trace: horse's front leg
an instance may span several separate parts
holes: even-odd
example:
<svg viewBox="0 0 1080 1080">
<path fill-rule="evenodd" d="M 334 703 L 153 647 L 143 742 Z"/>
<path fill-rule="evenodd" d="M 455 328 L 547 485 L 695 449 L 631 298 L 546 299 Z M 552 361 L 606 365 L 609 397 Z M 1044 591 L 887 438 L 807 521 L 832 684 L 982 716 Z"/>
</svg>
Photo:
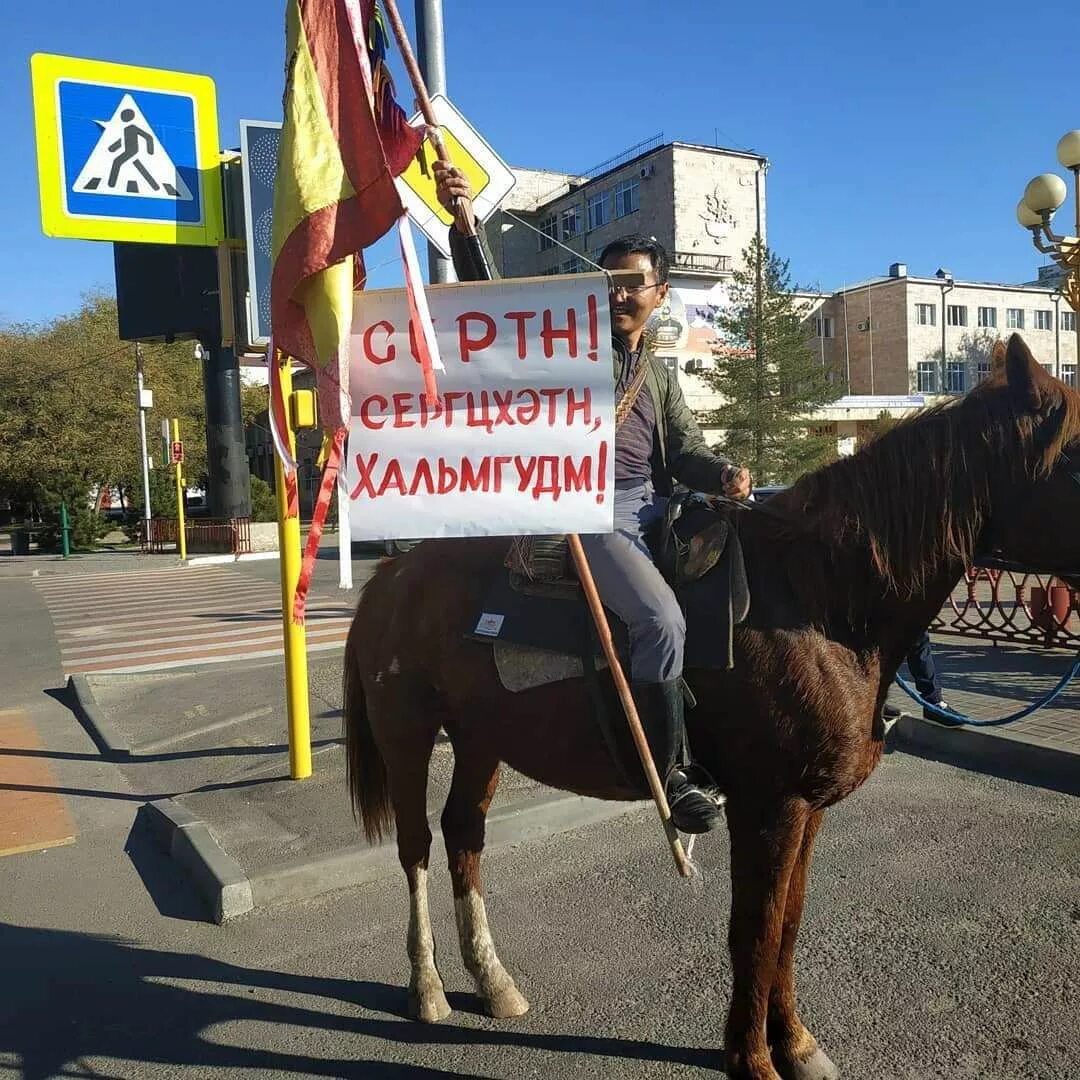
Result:
<svg viewBox="0 0 1080 1080">
<path fill-rule="evenodd" d="M 789 880 L 777 967 L 769 997 L 767 1032 L 774 1065 L 784 1080 L 838 1080 L 839 1072 L 798 1017 L 794 981 L 794 959 L 797 936 L 802 916 L 807 876 L 814 840 L 824 813 L 819 810 L 811 812 L 805 826 L 800 848 Z"/>
<path fill-rule="evenodd" d="M 732 904 L 729 939 L 733 976 L 732 1000 L 725 1031 L 725 1068 L 731 1080 L 784 1080 L 773 1065 L 768 1043 L 766 1026 L 770 994 L 777 969 L 789 882 L 799 856 L 810 810 L 803 800 L 788 799 L 770 805 L 729 803 L 729 824 L 731 843 Z"/>
</svg>

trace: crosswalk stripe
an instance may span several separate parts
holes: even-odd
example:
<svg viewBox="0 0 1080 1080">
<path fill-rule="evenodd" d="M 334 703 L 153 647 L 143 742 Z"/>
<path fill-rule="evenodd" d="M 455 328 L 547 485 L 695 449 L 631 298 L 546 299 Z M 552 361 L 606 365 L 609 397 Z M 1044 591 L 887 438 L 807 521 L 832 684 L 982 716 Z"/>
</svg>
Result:
<svg viewBox="0 0 1080 1080">
<path fill-rule="evenodd" d="M 229 572 L 224 568 L 216 566 L 199 568 L 174 567 L 165 569 L 148 569 L 124 571 L 113 571 L 79 574 L 76 578 L 73 574 L 53 575 L 35 579 L 36 587 L 44 592 L 56 592 L 84 588 L 88 589 L 102 583 L 107 583 L 121 587 L 126 584 L 136 585 L 150 581 L 163 579 L 180 574 L 193 579 L 211 575 L 218 575 Z"/>
<path fill-rule="evenodd" d="M 282 650 L 280 587 L 223 566 L 199 571 L 177 568 L 97 574 L 78 579 L 77 587 L 55 580 L 35 583 L 51 615 L 64 669 L 69 673 L 141 672 L 228 661 L 279 656 Z M 342 647 L 352 619 L 352 604 L 313 596 L 306 620 L 309 652 Z"/>
<path fill-rule="evenodd" d="M 138 619 L 115 622 L 82 623 L 56 629 L 56 636 L 62 645 L 75 644 L 91 639 L 103 638 L 122 630 L 127 631 L 134 627 L 149 633 L 182 629 L 186 627 L 197 629 L 215 625 L 203 614 L 195 613 L 171 617 L 161 616 L 148 621 Z M 222 616 L 218 621 L 221 625 L 235 626 L 240 623 L 251 625 L 280 625 L 281 619 L 280 606 L 270 607 Z M 323 609 L 309 609 L 306 616 L 308 625 L 317 625 L 329 620 L 341 618 L 351 619 L 354 613 L 351 608 L 334 607 Z"/>
<path fill-rule="evenodd" d="M 227 639 L 236 644 L 242 644 L 245 637 L 253 638 L 281 633 L 280 617 L 275 623 L 224 630 L 216 627 L 181 634 L 165 635 L 154 634 L 151 638 L 144 638 L 139 643 L 126 642 L 131 649 L 142 649 L 148 644 L 162 645 L 180 642 L 195 642 L 208 639 L 214 640 Z M 101 641 L 84 645 L 65 645 L 65 655 L 86 654 L 112 649 L 125 643 L 124 639 Z M 308 627 L 308 637 L 347 625 L 351 621 L 345 617 L 318 623 Z"/>
</svg>

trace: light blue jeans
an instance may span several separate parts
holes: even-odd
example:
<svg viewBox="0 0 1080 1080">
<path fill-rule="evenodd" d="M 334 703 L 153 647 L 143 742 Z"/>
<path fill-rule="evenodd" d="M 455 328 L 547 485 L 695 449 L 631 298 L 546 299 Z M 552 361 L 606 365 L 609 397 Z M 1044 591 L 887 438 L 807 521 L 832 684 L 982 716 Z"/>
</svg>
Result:
<svg viewBox="0 0 1080 1080">
<path fill-rule="evenodd" d="M 615 490 L 614 532 L 610 534 L 582 534 L 581 540 L 603 603 L 628 625 L 631 648 L 631 679 L 637 682 L 664 682 L 682 675 L 686 627 L 683 613 L 672 590 L 655 565 L 645 539 L 646 531 L 665 514 L 667 498 L 656 495 L 650 483 L 635 487 Z"/>
</svg>

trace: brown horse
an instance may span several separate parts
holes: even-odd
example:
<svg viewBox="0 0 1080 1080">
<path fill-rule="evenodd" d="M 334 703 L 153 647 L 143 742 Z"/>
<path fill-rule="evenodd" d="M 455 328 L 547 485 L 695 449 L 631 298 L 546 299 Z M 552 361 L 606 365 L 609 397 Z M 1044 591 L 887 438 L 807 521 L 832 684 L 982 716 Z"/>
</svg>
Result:
<svg viewBox="0 0 1080 1080">
<path fill-rule="evenodd" d="M 996 348 L 994 376 L 963 398 L 904 422 L 855 455 L 812 474 L 740 521 L 753 597 L 750 618 L 736 633 L 736 669 L 687 671 L 698 705 L 687 717 L 694 753 L 727 792 L 733 898 L 729 934 L 734 986 L 724 1041 L 728 1076 L 756 1080 L 824 1080 L 839 1075 L 797 1015 L 794 986 L 794 954 L 812 845 L 825 809 L 862 785 L 882 754 L 881 706 L 900 662 L 979 551 L 998 550 L 1012 559 L 1050 570 L 1080 566 L 1080 444 L 1080 396 L 1046 374 L 1016 335 Z M 609 799 L 641 799 L 644 791 L 628 789 L 606 748 L 582 680 L 568 680 L 513 694 L 500 686 L 490 648 L 462 635 L 506 549 L 506 540 L 432 541 L 380 566 L 363 593 L 346 647 L 345 708 L 351 793 L 369 838 L 381 837 L 393 818 L 411 902 L 407 949 L 411 965 L 410 1012 L 421 1020 L 437 1021 L 450 1013 L 436 964 L 425 889 L 430 843 L 425 797 L 430 754 L 441 726 L 452 740 L 455 762 L 451 789 L 441 819 L 452 879 L 461 950 L 492 1017 L 518 1016 L 529 1007 L 498 958 L 488 928 L 478 871 L 487 814 L 502 762 L 552 787 Z"/>
</svg>

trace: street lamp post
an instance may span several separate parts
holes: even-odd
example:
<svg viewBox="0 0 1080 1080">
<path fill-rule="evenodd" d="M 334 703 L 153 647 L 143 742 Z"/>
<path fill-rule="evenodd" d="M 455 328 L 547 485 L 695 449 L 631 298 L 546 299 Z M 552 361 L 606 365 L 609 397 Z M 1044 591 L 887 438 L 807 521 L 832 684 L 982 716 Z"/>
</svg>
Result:
<svg viewBox="0 0 1080 1080">
<path fill-rule="evenodd" d="M 1080 128 L 1063 135 L 1057 146 L 1057 155 L 1059 163 L 1074 174 L 1075 235 L 1057 235 L 1051 227 L 1051 219 L 1067 198 L 1067 185 L 1058 175 L 1051 173 L 1041 174 L 1030 181 L 1017 208 L 1017 218 L 1020 224 L 1031 231 L 1034 246 L 1041 252 L 1050 256 L 1064 273 L 1060 291 L 1073 310 L 1076 334 L 1077 364 L 1080 365 Z"/>
<path fill-rule="evenodd" d="M 941 356 L 940 379 L 940 392 L 944 394 L 950 391 L 947 378 L 947 341 L 946 337 L 947 315 L 946 296 L 954 287 L 954 281 L 953 274 L 945 268 L 939 268 L 936 275 L 940 283 L 942 299 L 941 310 Z"/>
</svg>

